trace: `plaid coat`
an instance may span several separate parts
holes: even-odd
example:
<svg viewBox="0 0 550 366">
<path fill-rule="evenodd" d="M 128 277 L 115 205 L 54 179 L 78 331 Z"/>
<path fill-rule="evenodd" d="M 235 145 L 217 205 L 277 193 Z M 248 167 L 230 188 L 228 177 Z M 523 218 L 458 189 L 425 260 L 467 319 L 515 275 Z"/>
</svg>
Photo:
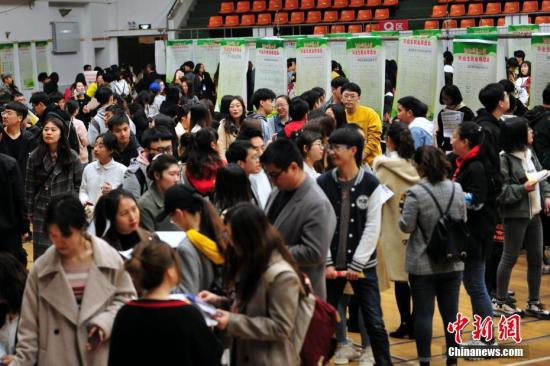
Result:
<svg viewBox="0 0 550 366">
<path fill-rule="evenodd" d="M 75 151 L 71 150 L 72 157 L 70 165 L 62 165 L 51 160 L 50 153 L 40 157 L 37 148 L 30 155 L 27 166 L 25 188 L 25 200 L 29 213 L 32 214 L 34 260 L 44 253 L 51 243 L 43 225 L 45 218 L 46 208 L 52 197 L 65 193 L 73 193 L 77 196 L 79 189 L 83 171 L 79 156 Z M 37 168 L 36 165 L 40 160 L 41 162 Z M 48 176 L 52 168 L 53 172 Z"/>
</svg>

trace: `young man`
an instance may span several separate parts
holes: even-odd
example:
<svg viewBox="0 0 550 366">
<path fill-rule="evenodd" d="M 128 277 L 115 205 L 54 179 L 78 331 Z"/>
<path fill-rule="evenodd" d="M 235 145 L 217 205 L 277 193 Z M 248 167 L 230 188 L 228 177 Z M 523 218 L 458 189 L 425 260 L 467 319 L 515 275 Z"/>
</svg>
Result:
<svg viewBox="0 0 550 366">
<path fill-rule="evenodd" d="M 398 106 L 397 104 L 398 113 L 397 117 L 399 121 L 407 125 L 408 125 L 415 143 L 415 148 L 417 149 L 422 146 L 433 144 L 433 123 L 426 118 L 428 110 L 428 106 L 413 96 L 407 96 L 398 100 Z"/>
<path fill-rule="evenodd" d="M 130 163 L 124 177 L 122 185 L 124 189 L 128 191 L 138 200 L 148 189 L 151 182 L 147 175 L 147 168 L 153 157 L 159 154 L 166 154 L 173 155 L 172 138 L 172 134 L 164 127 L 157 126 L 152 128 L 146 129 L 141 136 L 141 144 L 144 149 L 138 149 L 138 156 L 131 159 Z"/>
<path fill-rule="evenodd" d="M 526 55 L 524 51 L 522 50 L 518 50 L 514 51 L 514 57 L 517 61 L 520 68 L 525 59 Z"/>
<path fill-rule="evenodd" d="M 114 134 L 117 140 L 117 155 L 115 155 L 115 160 L 127 167 L 129 166 L 132 159 L 138 156 L 138 150 L 140 146 L 135 135 L 131 132 L 129 119 L 124 113 L 115 113 L 108 121 L 109 131 Z"/>
<path fill-rule="evenodd" d="M 322 95 L 317 91 L 313 89 L 312 89 L 305 92 L 300 95 L 300 98 L 304 100 L 308 103 L 309 110 L 315 110 L 320 108 L 322 104 L 321 99 Z"/>
<path fill-rule="evenodd" d="M 275 133 L 275 129 L 273 124 L 268 121 L 267 116 L 271 114 L 273 110 L 273 101 L 275 100 L 276 96 L 272 90 L 264 88 L 259 88 L 261 89 L 256 90 L 252 96 L 251 101 L 256 111 L 247 117 L 262 120 L 262 131 L 264 140 L 266 143 L 270 141 Z"/>
<path fill-rule="evenodd" d="M 16 86 L 14 82 L 13 77 L 10 73 L 5 73 L 7 74 L 2 74 L 2 83 L 11 90 L 12 96 L 14 92 L 19 92 L 19 90 L 17 86 Z"/>
<path fill-rule="evenodd" d="M 340 76 L 331 80 L 331 96 L 322 107 L 324 113 L 328 107 L 333 104 L 343 104 L 341 96 L 341 88 L 350 81 L 345 77 Z"/>
<path fill-rule="evenodd" d="M 283 129 L 278 135 L 279 138 L 291 138 L 293 133 L 301 130 L 305 125 L 308 119 L 309 108 L 308 104 L 305 100 L 300 97 L 294 97 L 291 101 L 289 108 L 289 113 L 291 121 L 286 124 Z"/>
<path fill-rule="evenodd" d="M 107 124 L 105 119 L 105 115 L 106 109 L 114 103 L 113 92 L 109 87 L 100 87 L 95 93 L 95 98 L 99 104 L 99 107 L 95 116 L 90 122 L 88 129 L 88 141 L 95 141 L 98 135 L 99 135 L 108 131 Z"/>
<path fill-rule="evenodd" d="M 477 111 L 477 117 L 475 120 L 478 124 L 488 130 L 492 139 L 492 144 L 495 148 L 497 156 L 501 150 L 500 139 L 500 127 L 502 122 L 501 118 L 510 109 L 510 102 L 508 94 L 502 84 L 498 83 L 490 83 L 479 91 L 479 99 L 484 108 Z"/>
<path fill-rule="evenodd" d="M 250 175 L 259 174 L 262 170 L 260 162 L 260 155 L 258 152 L 250 142 L 246 140 L 237 140 L 231 144 L 226 152 L 226 158 L 228 163 L 234 163 L 240 166 L 245 172 L 250 181 Z M 254 198 L 258 206 L 263 208 L 258 194 L 258 186 L 251 183 L 251 187 Z"/>
<path fill-rule="evenodd" d="M 326 265 L 327 299 L 336 308 L 347 281 L 352 285 L 367 331 L 377 365 L 392 365 L 388 338 L 382 316 L 376 268 L 376 248 L 381 228 L 382 190 L 376 177 L 360 168 L 361 164 L 364 140 L 359 131 L 350 127 L 345 127 L 332 133 L 329 139 L 329 153 L 335 167 L 318 178 L 318 183 L 328 198 L 337 216 L 336 230 L 331 243 Z M 362 358 L 369 357 L 364 352 Z M 342 271 L 346 276 L 338 275 Z"/>
<path fill-rule="evenodd" d="M 269 198 L 266 208 L 268 218 L 283 236 L 289 248 L 300 269 L 308 275 L 316 295 L 322 298 L 326 298 L 325 263 L 330 242 L 333 236 L 336 225 L 336 217 L 329 201 L 316 182 L 304 172 L 302 155 L 294 143 L 286 139 L 277 139 L 268 146 L 261 158 L 267 174 L 272 182 L 276 187 Z"/>
<path fill-rule="evenodd" d="M 23 104 L 14 101 L 6 104 L 2 113 L 3 130 L 0 128 L 0 153 L 8 155 L 15 159 L 17 162 L 23 182 L 26 175 L 26 170 L 27 160 L 30 153 L 35 147 L 34 137 L 31 133 L 21 128 L 22 124 L 27 116 L 28 110 Z"/>
<path fill-rule="evenodd" d="M 350 82 L 341 87 L 341 93 L 342 101 L 345 107 L 347 120 L 348 123 L 353 123 L 359 125 L 365 134 L 366 140 L 365 150 L 367 151 L 366 156 L 366 160 L 370 167 L 375 157 L 382 154 L 381 143 L 382 126 L 380 117 L 378 115 L 372 108 L 360 105 L 361 88 L 356 84 Z"/>
</svg>

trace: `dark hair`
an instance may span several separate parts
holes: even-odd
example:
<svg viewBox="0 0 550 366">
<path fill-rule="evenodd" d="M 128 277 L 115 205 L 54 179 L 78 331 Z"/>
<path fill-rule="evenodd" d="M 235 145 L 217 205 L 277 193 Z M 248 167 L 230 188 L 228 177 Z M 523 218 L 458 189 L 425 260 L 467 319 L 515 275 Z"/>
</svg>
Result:
<svg viewBox="0 0 550 366">
<path fill-rule="evenodd" d="M 152 181 L 156 181 L 155 174 L 162 176 L 163 172 L 173 165 L 178 165 L 178 161 L 174 156 L 166 154 L 158 154 L 152 161 L 150 165 L 147 168 L 147 174 L 148 178 Z"/>
<path fill-rule="evenodd" d="M 237 135 L 241 124 L 245 117 L 246 113 L 246 106 L 242 97 L 238 96 L 232 96 L 227 105 L 227 110 L 223 112 L 223 117 L 225 122 L 224 125 L 224 130 L 227 134 L 232 135 Z M 231 116 L 229 110 L 229 106 L 235 99 L 241 104 L 242 108 L 242 114 L 238 121 L 234 120 Z"/>
<path fill-rule="evenodd" d="M 518 50 L 514 51 L 514 57 L 519 58 L 525 59 L 526 55 L 524 51 L 522 50 Z"/>
<path fill-rule="evenodd" d="M 276 97 L 275 93 L 271 90 L 266 88 L 261 88 L 256 90 L 253 94 L 251 98 L 251 102 L 253 106 L 257 109 L 260 107 L 260 103 L 261 101 L 270 100 L 274 100 Z"/>
<path fill-rule="evenodd" d="M 211 115 L 209 110 L 202 104 L 198 103 L 191 106 L 190 109 L 191 116 L 190 117 L 190 128 L 191 130 L 196 124 L 204 128 L 205 127 L 210 126 L 211 122 Z"/>
<path fill-rule="evenodd" d="M 500 79 L 498 83 L 502 85 L 504 88 L 505 92 L 512 94 L 515 92 L 516 88 L 514 82 L 511 81 L 507 79 Z"/>
<path fill-rule="evenodd" d="M 308 104 L 305 100 L 300 97 L 295 97 L 291 99 L 291 102 L 289 106 L 289 114 L 292 120 L 295 121 L 299 121 L 304 120 L 304 119 L 307 114 L 309 110 L 309 108 Z"/>
<path fill-rule="evenodd" d="M 100 138 L 102 139 L 102 142 L 105 147 L 113 153 L 113 154 L 117 152 L 117 141 L 116 136 L 111 132 L 109 131 L 102 134 L 98 135 L 95 142 Z"/>
<path fill-rule="evenodd" d="M 180 104 L 181 94 L 182 96 L 182 90 L 180 86 L 172 84 L 171 84 L 165 87 L 165 101 L 176 105 Z"/>
<path fill-rule="evenodd" d="M 111 96 L 113 96 L 113 92 L 109 87 L 103 86 L 96 91 L 95 96 L 96 99 L 100 105 L 104 105 L 109 102 Z"/>
<path fill-rule="evenodd" d="M 505 152 L 510 153 L 517 151 L 523 151 L 527 148 L 528 142 L 528 120 L 522 117 L 517 117 L 506 120 L 506 122 L 502 124 L 501 129 L 501 135 L 500 139 L 502 148 Z"/>
<path fill-rule="evenodd" d="M 185 62 L 184 62 L 180 68 L 183 72 L 184 66 L 185 66 L 189 67 L 192 71 L 193 70 L 195 65 L 193 61 L 189 60 Z"/>
<path fill-rule="evenodd" d="M 419 148 L 415 151 L 414 160 L 418 171 L 421 177 L 426 177 L 430 183 L 434 185 L 445 180 L 451 168 L 451 166 L 446 157 L 443 151 L 436 147 L 427 145 Z"/>
<path fill-rule="evenodd" d="M 44 80 L 48 79 L 48 74 L 45 72 L 40 72 L 37 77 L 37 78 L 39 82 L 43 82 Z"/>
<path fill-rule="evenodd" d="M 143 90 L 139 92 L 134 101 L 134 105 L 135 103 L 143 108 L 147 105 L 153 104 L 152 103 L 154 99 L 154 95 L 148 90 Z"/>
<path fill-rule="evenodd" d="M 100 197 L 95 206 L 94 211 L 94 223 L 97 236 L 101 237 L 117 250 L 123 250 L 117 233 L 116 220 L 120 202 L 124 197 L 131 200 L 139 207 L 135 197 L 129 192 L 120 187 Z M 111 222 L 108 228 L 107 230 L 108 222 Z"/>
<path fill-rule="evenodd" d="M 248 150 L 253 148 L 252 144 L 247 140 L 237 140 L 231 144 L 228 148 L 226 152 L 226 159 L 228 163 L 236 163 L 239 161 L 245 161 L 248 154 Z"/>
<path fill-rule="evenodd" d="M 241 203 L 228 210 L 224 220 L 230 225 L 232 234 L 232 243 L 226 251 L 224 271 L 224 283 L 228 290 L 234 287 L 238 301 L 245 304 L 255 292 L 258 284 L 267 268 L 273 252 L 277 251 L 282 255 L 283 259 L 289 263 L 299 276 L 299 272 L 293 258 L 290 254 L 281 235 L 269 222 L 264 212 L 259 208 L 250 203 Z M 240 278 L 239 286 L 235 286 L 237 278 Z"/>
<path fill-rule="evenodd" d="M 296 144 L 304 159 L 307 157 L 307 153 L 304 148 L 307 148 L 308 152 L 311 148 L 313 143 L 317 140 L 322 140 L 322 136 L 320 133 L 308 130 L 303 130 L 299 132 L 299 133 L 296 139 Z"/>
<path fill-rule="evenodd" d="M 542 95 L 543 103 L 543 104 L 548 105 L 550 104 L 550 83 L 548 83 L 543 91 Z"/>
<path fill-rule="evenodd" d="M 181 81 L 181 82 L 186 84 L 187 86 L 187 92 L 184 91 L 183 88 L 181 89 L 182 95 L 182 101 L 183 103 L 187 103 L 190 99 L 192 99 L 195 94 L 194 88 L 193 81 L 189 79 L 184 77 Z"/>
<path fill-rule="evenodd" d="M 521 66 L 522 68 L 524 64 L 528 66 L 529 70 L 527 75 L 523 75 L 520 67 L 519 73 L 520 77 L 530 77 L 531 75 L 531 66 L 532 66 L 530 61 L 524 61 Z"/>
<path fill-rule="evenodd" d="M 110 131 L 115 127 L 118 126 L 125 124 L 130 125 L 130 122 L 126 114 L 126 113 L 121 112 L 123 113 L 114 113 L 111 118 L 107 121 L 108 127 Z"/>
<path fill-rule="evenodd" d="M 448 84 L 450 85 L 446 85 L 441 89 L 440 93 L 439 102 L 442 105 L 446 104 L 443 101 L 443 96 L 446 96 L 451 99 L 452 102 L 455 106 L 459 104 L 463 101 L 463 98 L 459 88 L 456 85 L 452 84 Z"/>
<path fill-rule="evenodd" d="M 72 99 L 71 99 L 67 101 L 65 105 L 65 109 L 71 116 L 72 117 L 75 112 L 79 111 L 79 105 L 77 101 Z"/>
<path fill-rule="evenodd" d="M 346 84 L 350 82 L 349 81 L 346 77 L 340 76 L 337 77 L 331 80 L 331 88 L 338 89 L 336 88 L 342 87 Z"/>
<path fill-rule="evenodd" d="M 218 167 L 222 165 L 222 161 L 218 153 L 211 145 L 217 143 L 218 137 L 217 133 L 214 129 L 208 128 L 204 128 L 190 135 L 190 144 L 185 153 L 187 165 L 187 172 L 189 175 L 198 179 L 206 178 L 208 179 L 215 175 Z"/>
<path fill-rule="evenodd" d="M 314 87 L 310 90 L 317 92 L 318 93 L 320 98 L 322 98 L 326 96 L 326 92 L 324 88 L 320 87 Z"/>
<path fill-rule="evenodd" d="M 88 225 L 86 214 L 83 206 L 77 196 L 71 193 L 54 196 L 47 206 L 43 228 L 45 234 L 48 235 L 48 227 L 53 224 L 57 225 L 63 237 L 70 237 L 72 228 L 80 231 L 84 231 Z"/>
<path fill-rule="evenodd" d="M 398 100 L 398 104 L 399 104 L 405 109 L 411 111 L 414 117 L 426 117 L 428 110 L 428 106 L 424 103 L 416 98 L 412 96 L 407 96 Z"/>
<path fill-rule="evenodd" d="M 444 63 L 446 65 L 452 65 L 454 58 L 453 53 L 448 50 L 447 50 L 443 53 Z"/>
<path fill-rule="evenodd" d="M 220 112 L 223 115 L 227 114 L 229 111 L 229 106 L 231 102 L 234 98 L 236 96 L 230 95 L 223 95 L 220 102 Z"/>
<path fill-rule="evenodd" d="M 49 104 L 55 104 L 59 102 L 60 100 L 64 100 L 64 95 L 59 92 L 56 91 L 49 94 Z"/>
<path fill-rule="evenodd" d="M 60 137 L 57 150 L 57 162 L 64 166 L 70 166 L 73 162 L 73 154 L 68 139 L 68 129 L 66 125 L 60 117 L 60 116 L 55 113 L 48 113 L 42 126 L 40 138 L 38 139 L 37 148 L 32 155 L 36 158 L 35 161 L 29 160 L 30 165 L 31 163 L 35 173 L 38 169 L 43 168 L 42 158 L 49 154 L 49 149 L 42 136 L 43 131 L 46 125 L 51 122 L 60 130 Z"/>
<path fill-rule="evenodd" d="M 309 130 L 321 133 L 323 140 L 327 138 L 333 133 L 336 128 L 336 121 L 332 117 L 327 115 L 323 115 L 323 116 L 312 119 L 307 122 L 303 130 Z"/>
<path fill-rule="evenodd" d="M 347 124 L 347 117 L 346 115 L 344 106 L 340 104 L 332 104 L 327 107 L 327 108 L 332 110 L 334 114 L 336 122 L 336 128 L 340 128 L 346 126 Z"/>
<path fill-rule="evenodd" d="M 157 239 L 153 240 L 142 241 L 135 246 L 130 259 L 125 264 L 125 268 L 131 276 L 138 293 L 152 290 L 160 286 L 164 280 L 165 273 L 170 268 L 175 266 L 178 271 L 178 277 L 180 264 L 178 257 L 172 247 L 166 243 Z"/>
<path fill-rule="evenodd" d="M 498 106 L 499 102 L 505 99 L 505 88 L 502 84 L 498 83 L 491 83 L 482 88 L 479 93 L 479 99 L 482 105 L 491 113 L 495 111 Z"/>
<path fill-rule="evenodd" d="M 355 160 L 358 167 L 360 167 L 362 162 L 362 156 L 365 143 L 365 139 L 358 130 L 360 128 L 349 125 L 342 128 L 336 130 L 330 135 L 329 139 L 329 143 L 333 144 L 337 144 L 346 145 L 350 147 L 356 147 Z"/>
<path fill-rule="evenodd" d="M 355 92 L 358 93 L 359 96 L 361 96 L 361 89 L 359 85 L 350 81 L 342 86 L 341 93 L 342 93 L 345 91 Z"/>
<path fill-rule="evenodd" d="M 60 82 L 59 81 L 59 74 L 56 72 L 52 72 L 49 77 L 50 79 L 56 83 Z"/>
<path fill-rule="evenodd" d="M 202 63 L 197 63 L 194 68 L 194 73 L 196 74 L 200 72 L 200 67 L 205 65 Z M 205 71 L 206 73 L 206 68 Z"/>
<path fill-rule="evenodd" d="M 292 66 L 293 63 L 296 63 L 296 58 L 288 58 L 287 61 L 287 68 L 291 66 Z"/>
<path fill-rule="evenodd" d="M 299 96 L 302 100 L 306 101 L 309 107 L 309 110 L 313 110 L 315 106 L 315 104 L 319 101 L 320 95 L 318 92 L 312 89 L 313 90 L 310 90 L 306 91 Z"/>
<path fill-rule="evenodd" d="M 154 126 L 156 127 L 146 129 L 143 133 L 141 137 L 141 143 L 142 147 L 149 149 L 151 144 L 151 143 L 159 141 L 172 141 L 173 137 L 169 130 L 163 126 Z"/>
<path fill-rule="evenodd" d="M 187 117 L 190 111 L 190 109 L 188 105 L 183 105 L 178 108 L 178 111 L 176 115 L 176 123 L 180 123 L 182 117 Z"/>
<path fill-rule="evenodd" d="M 213 201 L 220 213 L 230 208 L 241 202 L 250 202 L 254 196 L 250 182 L 245 171 L 237 164 L 230 162 L 229 164 L 218 169 L 216 176 L 215 190 Z"/>
<path fill-rule="evenodd" d="M 0 303 L 0 308 L 4 306 L 7 314 L 19 314 L 21 309 L 23 295 L 25 287 L 27 275 L 27 271 L 21 262 L 8 252 L 0 251 L 0 298 L 6 303 Z M 5 317 L 0 320 L 0 328 L 4 325 Z M 0 313 L 5 314 L 1 310 Z"/>
<path fill-rule="evenodd" d="M 28 108 L 23 104 L 19 102 L 13 101 L 11 101 L 4 105 L 4 110 L 12 110 L 16 112 L 16 114 L 24 119 L 27 117 L 28 113 Z"/>
<path fill-rule="evenodd" d="M 245 118 L 241 126 L 237 140 L 249 140 L 256 137 L 260 137 L 263 141 L 263 133 L 261 127 L 261 121 L 254 119 L 249 118 Z"/>
<path fill-rule="evenodd" d="M 388 126 L 387 133 L 387 137 L 391 138 L 392 141 L 395 146 L 398 156 L 402 158 L 407 160 L 412 159 L 414 154 L 415 150 L 414 140 L 408 126 L 403 123 L 395 121 Z"/>
<path fill-rule="evenodd" d="M 30 102 L 32 105 L 41 103 L 48 107 L 49 103 L 49 99 L 48 95 L 44 92 L 36 92 L 31 95 Z"/>
<path fill-rule="evenodd" d="M 284 170 L 288 169 L 292 162 L 296 163 L 300 169 L 303 169 L 303 158 L 295 143 L 287 139 L 277 139 L 268 145 L 261 157 L 261 163 L 264 165 L 272 164 L 278 168 Z"/>
</svg>

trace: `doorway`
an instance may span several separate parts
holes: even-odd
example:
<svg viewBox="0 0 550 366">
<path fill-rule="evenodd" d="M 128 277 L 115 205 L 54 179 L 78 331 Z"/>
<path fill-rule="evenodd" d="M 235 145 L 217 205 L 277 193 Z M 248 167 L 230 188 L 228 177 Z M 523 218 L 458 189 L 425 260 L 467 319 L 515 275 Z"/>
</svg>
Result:
<svg viewBox="0 0 550 366">
<path fill-rule="evenodd" d="M 132 66 L 135 74 L 139 74 L 144 67 L 149 63 L 155 64 L 155 36 L 136 36 L 132 37 L 118 37 L 118 56 L 119 64 L 126 64 Z"/>
</svg>

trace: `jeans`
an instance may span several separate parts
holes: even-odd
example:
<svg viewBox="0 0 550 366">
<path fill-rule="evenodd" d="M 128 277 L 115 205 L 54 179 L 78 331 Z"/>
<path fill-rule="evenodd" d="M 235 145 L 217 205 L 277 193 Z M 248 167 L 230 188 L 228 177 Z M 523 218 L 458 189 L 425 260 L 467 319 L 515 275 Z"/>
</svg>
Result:
<svg viewBox="0 0 550 366">
<path fill-rule="evenodd" d="M 463 279 L 464 285 L 470 297 L 472 307 L 474 315 L 479 315 L 482 319 L 493 316 L 492 303 L 485 284 L 485 260 L 481 259 L 477 260 L 471 259 L 466 260 L 463 275 Z"/>
<path fill-rule="evenodd" d="M 392 365 L 389 347 L 389 342 L 388 337 L 382 317 L 382 310 L 380 304 L 380 292 L 378 286 L 378 281 L 375 267 L 363 270 L 364 278 L 360 278 L 355 281 L 350 281 L 357 299 L 371 344 L 375 361 L 378 366 L 387 365 Z M 327 301 L 336 308 L 340 299 L 343 295 L 343 292 L 347 279 L 343 278 L 337 278 L 339 279 L 327 280 Z"/>
<path fill-rule="evenodd" d="M 542 226 L 540 216 L 536 215 L 531 219 L 504 219 L 504 248 L 502 257 L 498 267 L 497 276 L 497 299 L 504 300 L 506 297 L 512 269 L 516 262 L 524 243 L 527 254 L 527 261 L 528 265 L 527 278 L 529 293 L 529 301 L 538 301 L 541 281 L 542 261 Z"/>
<path fill-rule="evenodd" d="M 343 344 L 347 343 L 347 330 L 346 317 L 347 319 L 346 309 L 351 299 L 352 295 L 342 294 L 342 295 L 338 303 L 337 310 L 342 321 L 337 324 L 336 329 L 336 337 L 338 344 Z M 358 315 L 359 319 L 359 329 L 361 336 L 361 347 L 364 349 L 370 345 L 370 343 L 366 329 L 361 313 L 360 311 Z"/>
<path fill-rule="evenodd" d="M 409 275 L 409 279 L 413 301 L 415 315 L 414 319 L 415 329 L 415 338 L 418 356 L 420 362 L 429 362 L 431 357 L 432 326 L 434 310 L 434 300 L 437 299 L 440 314 L 442 318 L 443 322 L 447 348 L 456 346 L 454 335 L 447 332 L 447 323 L 456 321 L 458 311 L 458 307 L 460 284 L 462 280 L 462 272 L 458 272 L 453 272 L 429 275 Z"/>
</svg>

